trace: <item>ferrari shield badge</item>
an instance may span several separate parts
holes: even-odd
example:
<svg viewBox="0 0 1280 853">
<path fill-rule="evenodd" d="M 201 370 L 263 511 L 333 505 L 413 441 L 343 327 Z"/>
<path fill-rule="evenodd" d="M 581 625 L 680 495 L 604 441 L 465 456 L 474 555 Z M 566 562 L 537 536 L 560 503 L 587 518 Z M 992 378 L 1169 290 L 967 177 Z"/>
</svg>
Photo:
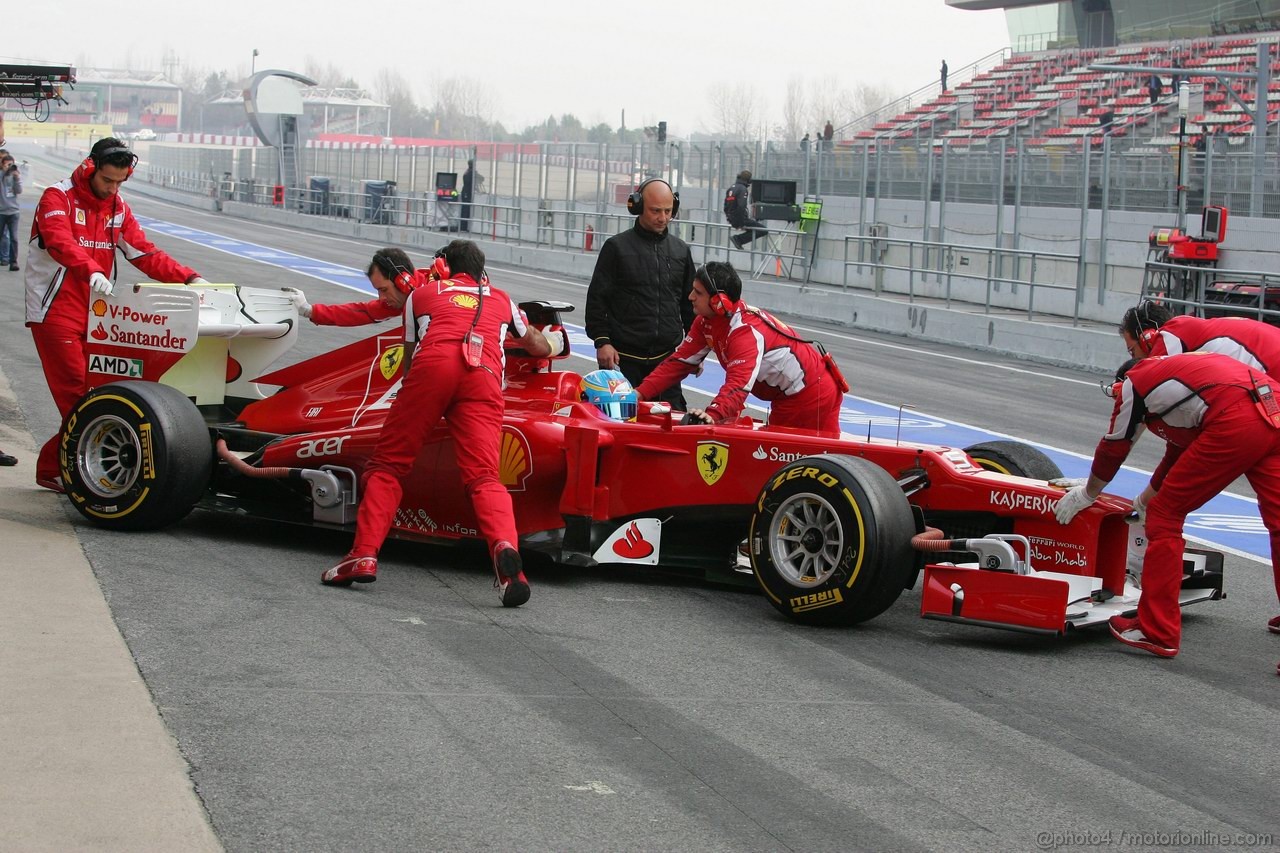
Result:
<svg viewBox="0 0 1280 853">
<path fill-rule="evenodd" d="M 402 344 L 398 344 L 384 351 L 380 357 L 379 361 L 381 374 L 383 375 L 384 379 L 391 380 L 398 371 L 403 360 L 403 356 L 404 348 Z"/>
<path fill-rule="evenodd" d="M 698 442 L 697 449 L 697 465 L 699 473 L 707 485 L 714 485 L 723 475 L 727 467 L 729 452 L 728 445 L 720 442 L 708 441 Z"/>
</svg>

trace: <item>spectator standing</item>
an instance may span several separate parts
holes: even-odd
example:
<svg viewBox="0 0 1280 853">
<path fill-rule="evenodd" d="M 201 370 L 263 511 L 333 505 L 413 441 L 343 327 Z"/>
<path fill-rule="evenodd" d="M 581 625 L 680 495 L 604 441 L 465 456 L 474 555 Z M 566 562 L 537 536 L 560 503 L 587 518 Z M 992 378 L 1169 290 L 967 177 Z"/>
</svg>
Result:
<svg viewBox="0 0 1280 853">
<path fill-rule="evenodd" d="M 1114 106 L 1106 106 L 1102 107 L 1098 115 L 1100 129 L 1103 135 L 1110 135 L 1115 117 Z"/>
<path fill-rule="evenodd" d="M 832 123 L 829 118 L 825 123 L 822 135 L 824 149 L 829 150 L 832 148 L 834 131 Z"/>
<path fill-rule="evenodd" d="M 693 321 L 693 310 L 687 298 L 696 271 L 688 245 L 667 230 L 671 220 L 678 213 L 679 199 L 665 179 L 647 178 L 628 199 L 627 210 L 636 217 L 633 228 L 610 237 L 601 248 L 588 289 L 585 313 L 585 331 L 595 344 L 598 367 L 619 370 L 635 386 L 676 349 Z M 678 384 L 659 397 L 681 411 L 687 407 Z"/>
<path fill-rule="evenodd" d="M 86 336 L 90 294 L 108 296 L 113 292 L 116 250 L 153 281 L 194 284 L 208 283 L 193 270 L 185 267 L 150 242 L 119 193 L 120 186 L 127 181 L 138 158 L 121 140 L 108 136 L 94 144 L 87 159 L 66 179 L 46 188 L 38 203 L 32 226 L 25 272 L 26 316 L 51 394 L 63 418 L 88 389 Z M 64 491 L 58 458 L 57 433 L 42 446 L 36 466 L 36 484 L 60 492 Z"/>
<path fill-rule="evenodd" d="M 945 93 L 948 91 L 948 66 L 946 60 L 943 58 L 940 68 L 940 87 L 942 92 Z"/>
<path fill-rule="evenodd" d="M 474 159 L 469 159 L 467 163 L 467 168 L 462 177 L 462 188 L 460 196 L 461 207 L 460 212 L 460 230 L 465 232 L 469 230 L 473 194 L 483 186 L 483 176 L 478 175 L 475 169 Z"/>
<path fill-rule="evenodd" d="M 741 249 L 747 244 L 768 233 L 767 228 L 760 222 L 750 217 L 749 195 L 752 173 L 748 170 L 744 170 L 739 173 L 735 182 L 727 192 L 724 201 L 724 212 L 729 223 L 734 229 L 745 229 L 743 233 L 732 236 L 731 240 L 737 248 Z"/>
<path fill-rule="evenodd" d="M 374 454 L 364 469 L 354 546 L 343 560 L 322 574 L 322 584 L 338 586 L 372 582 L 377 579 L 377 555 L 389 532 L 403 495 L 402 480 L 411 472 L 420 450 L 443 417 L 452 438 L 459 472 L 476 516 L 479 532 L 486 540 L 500 599 L 505 607 L 521 606 L 531 595 L 517 547 L 518 536 L 509 493 L 499 480 L 498 465 L 504 406 L 502 391 L 505 338 L 510 334 L 531 355 L 541 358 L 552 354 L 552 347 L 538 330 L 526 325 L 508 294 L 490 286 L 484 271 L 484 254 L 472 241 L 454 240 L 437 254 L 446 264 L 441 278 L 414 290 L 406 309 L 405 354 L 401 387 L 387 415 Z"/>
<path fill-rule="evenodd" d="M 800 151 L 806 154 L 810 151 L 810 135 L 806 132 L 800 141 Z"/>
<path fill-rule="evenodd" d="M 1158 101 L 1163 91 L 1163 84 L 1159 75 L 1153 72 L 1147 80 L 1147 89 L 1149 97 L 1149 102 L 1152 106 Z"/>
<path fill-rule="evenodd" d="M 19 271 L 18 256 L 19 197 L 23 189 L 19 168 L 9 154 L 0 155 L 0 268 L 7 266 L 10 271 Z"/>
</svg>

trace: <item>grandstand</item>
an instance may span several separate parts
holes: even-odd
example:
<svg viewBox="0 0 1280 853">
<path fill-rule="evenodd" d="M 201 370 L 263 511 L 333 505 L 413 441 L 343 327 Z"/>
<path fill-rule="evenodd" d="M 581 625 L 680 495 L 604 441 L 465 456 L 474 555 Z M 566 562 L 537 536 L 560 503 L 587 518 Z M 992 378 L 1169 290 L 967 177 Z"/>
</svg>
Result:
<svg viewBox="0 0 1280 853">
<path fill-rule="evenodd" d="M 1257 96 L 1250 81 L 1234 80 L 1228 83 L 1206 73 L 1210 71 L 1257 72 L 1258 44 L 1271 45 L 1271 82 L 1266 93 L 1268 126 L 1280 120 L 1280 65 L 1274 50 L 1280 32 L 1253 35 L 1210 37 L 1174 42 L 1122 45 L 1111 48 L 1059 49 L 1010 55 L 1006 60 L 889 119 L 868 124 L 867 118 L 842 128 L 844 145 L 926 139 L 958 149 L 980 147 L 1017 137 L 1030 147 L 1102 145 L 1102 116 L 1109 112 L 1114 116 L 1109 132 L 1115 148 L 1158 147 L 1176 143 L 1176 81 L 1173 75 L 1162 75 L 1163 92 L 1153 104 L 1149 101 L 1145 73 L 1093 70 L 1095 65 L 1134 65 L 1207 72 L 1186 76 L 1197 95 L 1187 125 L 1197 134 L 1201 127 L 1212 127 L 1225 145 L 1245 145 L 1254 125 L 1242 105 L 1228 94 L 1228 85 L 1251 109 Z"/>
</svg>

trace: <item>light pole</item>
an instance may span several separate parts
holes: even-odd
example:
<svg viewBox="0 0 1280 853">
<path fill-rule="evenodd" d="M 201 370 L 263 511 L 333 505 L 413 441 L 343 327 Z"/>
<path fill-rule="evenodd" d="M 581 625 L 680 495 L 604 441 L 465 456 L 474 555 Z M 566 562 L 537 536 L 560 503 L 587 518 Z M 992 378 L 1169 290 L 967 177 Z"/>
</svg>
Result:
<svg viewBox="0 0 1280 853">
<path fill-rule="evenodd" d="M 256 59 L 259 54 L 259 50 L 255 47 L 252 52 L 251 67 L 251 78 L 256 70 Z"/>
<path fill-rule="evenodd" d="M 1187 191 L 1184 182 L 1184 171 L 1185 149 L 1184 140 L 1187 116 L 1190 105 L 1190 89 L 1189 82 L 1185 79 L 1180 79 L 1178 83 L 1178 115 L 1179 119 L 1177 175 L 1176 179 L 1178 208 L 1176 227 L 1185 232 L 1186 220 Z"/>
</svg>

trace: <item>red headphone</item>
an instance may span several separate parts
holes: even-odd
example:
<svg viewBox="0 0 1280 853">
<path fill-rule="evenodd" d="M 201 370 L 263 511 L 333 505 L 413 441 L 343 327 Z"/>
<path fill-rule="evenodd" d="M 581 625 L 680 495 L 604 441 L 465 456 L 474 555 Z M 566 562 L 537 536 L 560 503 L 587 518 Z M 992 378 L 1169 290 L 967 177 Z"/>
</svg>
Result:
<svg viewBox="0 0 1280 853">
<path fill-rule="evenodd" d="M 444 250 L 440 249 L 435 253 L 433 262 L 430 271 L 430 277 L 434 280 L 446 280 L 451 278 L 452 273 L 447 259 Z"/>
<path fill-rule="evenodd" d="M 100 167 L 102 160 L 108 157 L 121 154 L 129 154 L 130 161 L 126 168 L 127 170 L 126 178 L 131 177 L 138 161 L 138 155 L 128 148 L 123 146 L 112 146 L 95 153 L 91 152 L 82 164 L 85 170 L 85 177 L 89 178 Z"/>
<path fill-rule="evenodd" d="M 390 280 L 398 291 L 405 294 L 410 293 L 413 287 L 414 277 L 413 270 L 399 265 L 389 257 L 380 251 L 373 256 L 372 263 L 384 276 Z"/>
<path fill-rule="evenodd" d="M 716 284 L 707 266 L 703 263 L 695 273 L 695 278 L 702 281 L 709 294 L 709 305 L 714 312 L 722 316 L 727 316 L 735 310 L 735 303 L 722 293 Z"/>
</svg>

